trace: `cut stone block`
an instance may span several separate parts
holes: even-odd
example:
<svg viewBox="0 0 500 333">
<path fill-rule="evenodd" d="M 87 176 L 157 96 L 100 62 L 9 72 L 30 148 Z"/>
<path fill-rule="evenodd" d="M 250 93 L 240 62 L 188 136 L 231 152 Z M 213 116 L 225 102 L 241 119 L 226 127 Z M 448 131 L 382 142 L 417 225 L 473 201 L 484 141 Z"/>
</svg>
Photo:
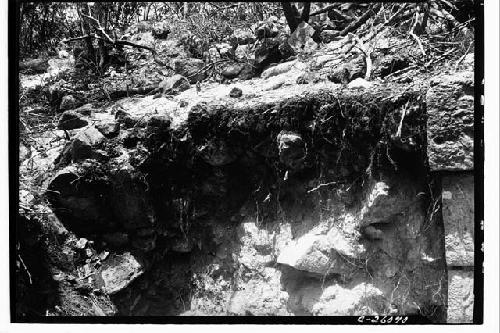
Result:
<svg viewBox="0 0 500 333">
<path fill-rule="evenodd" d="M 431 171 L 448 170 L 473 170 L 474 108 L 474 79 L 472 70 L 451 75 L 440 76 L 432 79 L 426 98 L 428 119 L 427 124 L 427 135 L 429 164 Z"/>
<path fill-rule="evenodd" d="M 448 272 L 448 298 L 447 321 L 449 323 L 472 323 L 473 319 L 474 294 L 473 291 L 473 271 L 452 270 Z"/>
<path fill-rule="evenodd" d="M 456 175 L 445 175 L 442 179 L 442 211 L 445 234 L 445 245 L 446 261 L 448 266 L 474 266 L 474 179 L 472 174 L 458 174 Z"/>
</svg>

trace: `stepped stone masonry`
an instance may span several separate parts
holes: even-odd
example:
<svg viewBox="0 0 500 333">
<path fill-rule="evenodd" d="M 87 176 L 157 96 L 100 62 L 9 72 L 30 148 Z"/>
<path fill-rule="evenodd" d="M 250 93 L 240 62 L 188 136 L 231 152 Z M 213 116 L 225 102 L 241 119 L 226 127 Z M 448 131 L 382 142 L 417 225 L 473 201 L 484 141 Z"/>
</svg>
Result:
<svg viewBox="0 0 500 333">
<path fill-rule="evenodd" d="M 448 272 L 447 323 L 472 323 L 473 319 L 474 297 L 474 194 L 474 159 L 473 154 L 474 140 L 474 84 L 472 72 L 462 72 L 437 78 L 431 80 L 431 87 L 426 95 L 428 120 L 427 122 L 428 154 L 430 169 L 441 182 L 441 192 L 442 214 L 445 236 L 445 253 Z"/>
</svg>

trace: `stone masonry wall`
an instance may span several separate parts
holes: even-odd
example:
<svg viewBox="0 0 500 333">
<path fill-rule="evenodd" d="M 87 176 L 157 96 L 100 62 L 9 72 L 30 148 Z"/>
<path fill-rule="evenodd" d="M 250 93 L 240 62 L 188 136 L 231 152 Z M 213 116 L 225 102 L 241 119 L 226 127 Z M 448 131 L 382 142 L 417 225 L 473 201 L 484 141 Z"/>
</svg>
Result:
<svg viewBox="0 0 500 333">
<path fill-rule="evenodd" d="M 427 129 L 429 165 L 436 178 L 440 178 L 441 188 L 441 199 L 442 215 L 445 233 L 445 249 L 448 277 L 447 318 L 448 323 L 472 323 L 474 302 L 474 176 L 473 172 L 474 104 L 474 85 L 472 72 L 463 72 L 452 75 L 442 76 L 431 81 L 431 87 L 427 94 L 427 106 L 428 118 Z"/>
</svg>

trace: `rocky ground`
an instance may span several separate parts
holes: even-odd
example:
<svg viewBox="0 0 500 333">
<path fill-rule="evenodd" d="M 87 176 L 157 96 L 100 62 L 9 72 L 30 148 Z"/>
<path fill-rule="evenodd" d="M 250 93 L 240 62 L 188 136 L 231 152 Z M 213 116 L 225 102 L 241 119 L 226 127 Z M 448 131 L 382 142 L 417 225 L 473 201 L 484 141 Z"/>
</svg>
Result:
<svg viewBox="0 0 500 333">
<path fill-rule="evenodd" d="M 112 69 L 95 83 L 71 81 L 74 59 L 53 59 L 47 73 L 20 75 L 22 112 L 31 116 L 22 125 L 30 135 L 20 144 L 20 211 L 18 225 L 18 316 L 59 315 L 254 315 L 422 315 L 438 323 L 446 319 L 447 278 L 442 220 L 435 214 L 435 185 L 429 175 L 427 110 L 437 100 L 447 98 L 447 86 L 465 96 L 461 103 L 469 103 L 473 53 L 459 55 L 456 61 L 429 60 L 418 66 L 410 66 L 420 51 L 414 42 L 384 34 L 374 42 L 374 60 L 368 77 L 363 51 L 348 53 L 350 35 L 312 48 L 309 40 L 303 41 L 299 52 L 278 36 L 258 41 L 258 36 L 234 34 L 240 62 L 214 60 L 218 67 L 217 75 L 205 75 L 206 62 L 191 57 L 176 39 L 155 38 L 152 32 L 133 32 L 132 41 L 156 44 L 163 66 L 146 51 L 130 50 L 132 66 L 125 72 Z M 453 145 L 455 132 L 449 129 L 434 135 L 433 145 Z M 49 100 L 23 104 L 23 100 L 37 93 L 47 95 Z M 212 55 L 224 60 L 225 45 L 214 45 Z M 467 132 L 460 143 L 472 146 L 472 132 Z M 463 117 L 464 126 L 472 124 L 466 111 L 452 117 Z M 446 87 L 436 93 L 435 85 Z"/>
</svg>

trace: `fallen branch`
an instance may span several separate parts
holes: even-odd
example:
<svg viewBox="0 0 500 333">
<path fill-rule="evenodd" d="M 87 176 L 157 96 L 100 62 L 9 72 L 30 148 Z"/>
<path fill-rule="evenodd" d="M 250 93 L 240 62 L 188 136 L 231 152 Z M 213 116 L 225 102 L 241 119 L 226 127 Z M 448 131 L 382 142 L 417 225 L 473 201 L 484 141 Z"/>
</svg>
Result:
<svg viewBox="0 0 500 333">
<path fill-rule="evenodd" d="M 156 54 L 156 50 L 148 46 L 137 44 L 129 41 L 123 40 L 112 40 L 114 39 L 109 40 L 100 36 L 98 36 L 94 34 L 89 34 L 87 35 L 81 36 L 68 39 L 62 41 L 63 43 L 67 43 L 85 39 L 91 37 L 89 38 L 94 38 L 106 42 L 115 46 L 119 45 L 128 46 L 134 47 L 140 49 L 145 49 L 152 52 L 154 54 Z"/>
<path fill-rule="evenodd" d="M 94 35 L 93 37 L 97 39 L 102 40 L 108 43 L 116 46 L 119 45 L 129 46 L 141 49 L 145 49 L 151 51 L 154 55 L 156 52 L 153 48 L 143 45 L 138 44 L 125 40 L 121 40 L 117 39 L 115 33 L 115 39 L 112 39 L 105 31 L 105 30 L 97 19 L 91 16 L 81 13 L 82 16 L 92 21 L 100 36 Z"/>
<path fill-rule="evenodd" d="M 71 42 L 85 39 L 91 37 L 91 38 L 94 37 L 90 34 L 86 35 L 85 35 L 77 37 L 66 39 L 62 40 L 61 42 L 66 44 L 67 43 Z"/>
<path fill-rule="evenodd" d="M 371 52 L 361 40 L 358 36 L 354 35 L 353 36 L 354 42 L 360 45 L 356 45 L 357 48 L 361 50 L 363 54 L 364 54 L 366 67 L 365 80 L 369 81 L 370 79 L 372 68 L 372 64 L 371 55 L 370 57 Z"/>
<path fill-rule="evenodd" d="M 336 7 L 338 7 L 338 4 L 331 4 L 333 5 L 329 5 L 310 14 L 310 16 L 313 16 L 321 14 L 325 12 L 327 12 L 331 10 L 336 10 Z"/>
<path fill-rule="evenodd" d="M 341 184 L 341 182 L 330 182 L 328 183 L 324 183 L 320 184 L 316 187 L 307 191 L 307 193 L 311 193 L 320 189 L 324 187 L 330 186 L 333 185 Z"/>
<path fill-rule="evenodd" d="M 212 62 L 202 68 L 196 72 L 186 77 L 189 79 L 201 73 L 202 72 L 206 71 L 210 69 L 210 67 L 214 66 L 217 64 L 230 61 L 229 59 L 224 59 L 213 62 Z"/>
<path fill-rule="evenodd" d="M 94 24 L 99 33 L 108 41 L 111 42 L 113 41 L 110 36 L 106 33 L 104 28 L 103 28 L 98 20 L 88 15 L 81 13 L 82 16 L 92 21 Z"/>
<path fill-rule="evenodd" d="M 375 7 L 368 10 L 359 18 L 355 21 L 350 24 L 343 30 L 339 33 L 340 36 L 344 36 L 360 27 L 363 24 L 371 17 L 373 13 L 378 11 L 381 7 L 381 4 L 376 4 Z"/>
<path fill-rule="evenodd" d="M 417 43 L 419 47 L 420 50 L 425 57 L 426 53 L 424 49 L 421 41 L 418 35 L 424 32 L 427 24 L 428 10 L 421 14 L 418 9 L 415 13 L 415 19 L 414 23 L 410 29 L 409 33 L 412 37 Z"/>
<path fill-rule="evenodd" d="M 421 52 L 425 57 L 426 55 L 426 53 L 420 40 L 416 34 L 412 32 L 409 33 L 417 43 Z"/>
<path fill-rule="evenodd" d="M 455 66 L 456 69 L 458 69 L 458 67 L 460 64 L 465 58 L 469 52 L 470 49 L 473 44 L 473 42 L 471 42 L 468 47 L 466 51 L 459 59 L 456 63 Z"/>
</svg>

